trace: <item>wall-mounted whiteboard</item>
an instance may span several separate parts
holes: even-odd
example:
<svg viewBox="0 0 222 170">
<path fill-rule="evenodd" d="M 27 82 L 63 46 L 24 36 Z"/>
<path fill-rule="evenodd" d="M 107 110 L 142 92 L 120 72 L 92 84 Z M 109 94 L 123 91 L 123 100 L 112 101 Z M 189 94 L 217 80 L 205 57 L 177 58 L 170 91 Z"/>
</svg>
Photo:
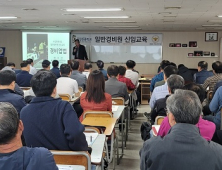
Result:
<svg viewBox="0 0 222 170">
<path fill-rule="evenodd" d="M 114 62 L 115 63 L 124 63 L 128 60 L 133 60 L 137 63 L 160 63 L 162 60 L 162 34 L 84 34 L 74 34 L 70 37 L 74 38 L 78 38 L 80 40 L 81 44 L 85 45 L 91 62 L 95 62 L 100 59 L 106 63 Z"/>
</svg>

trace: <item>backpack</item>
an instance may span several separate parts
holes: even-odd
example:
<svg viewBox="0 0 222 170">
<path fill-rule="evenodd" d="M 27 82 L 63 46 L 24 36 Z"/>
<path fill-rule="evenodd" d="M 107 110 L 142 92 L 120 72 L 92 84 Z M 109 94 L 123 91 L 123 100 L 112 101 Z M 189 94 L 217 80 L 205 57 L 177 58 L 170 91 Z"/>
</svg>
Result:
<svg viewBox="0 0 222 170">
<path fill-rule="evenodd" d="M 150 137 L 150 131 L 152 128 L 151 124 L 150 124 L 147 122 L 143 122 L 140 128 L 141 136 L 142 140 L 145 141 L 149 139 Z"/>
</svg>

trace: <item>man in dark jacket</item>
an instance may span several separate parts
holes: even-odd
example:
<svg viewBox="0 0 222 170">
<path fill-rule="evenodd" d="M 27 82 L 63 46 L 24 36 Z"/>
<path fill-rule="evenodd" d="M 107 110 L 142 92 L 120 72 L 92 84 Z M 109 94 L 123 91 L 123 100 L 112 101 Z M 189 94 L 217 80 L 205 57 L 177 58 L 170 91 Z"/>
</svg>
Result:
<svg viewBox="0 0 222 170">
<path fill-rule="evenodd" d="M 193 82 L 193 76 L 191 71 L 185 66 L 183 64 L 179 64 L 178 67 L 178 74 L 184 78 L 185 84 Z"/>
<path fill-rule="evenodd" d="M 33 148 L 23 147 L 22 145 L 21 136 L 24 128 L 21 120 L 19 120 L 18 114 L 15 109 L 12 105 L 8 103 L 0 102 L 0 169 L 3 170 L 54 170 L 58 170 L 52 155 L 51 152 L 44 148 Z"/>
<path fill-rule="evenodd" d="M 186 90 L 176 90 L 167 100 L 167 112 L 171 128 L 167 135 L 163 139 L 159 136 L 151 138 L 144 143 L 143 147 L 140 152 L 141 161 L 140 164 L 140 169 L 143 170 L 182 170 L 218 170 L 222 169 L 222 146 L 210 141 L 210 143 L 201 137 L 198 127 L 195 126 L 198 122 L 201 114 L 202 108 L 199 97 L 194 92 Z"/>
<path fill-rule="evenodd" d="M 87 52 L 86 51 L 85 46 L 81 45 L 78 39 L 75 40 L 75 45 L 77 45 L 73 47 L 73 53 L 72 53 L 75 57 L 73 58 L 78 60 L 80 64 L 80 68 L 79 71 L 83 71 L 84 70 L 84 66 L 85 62 L 84 60 L 88 60 Z"/>
<path fill-rule="evenodd" d="M 75 111 L 70 103 L 59 98 L 55 99 L 56 93 L 56 85 L 57 83 L 55 75 L 49 71 L 40 71 L 34 75 L 31 82 L 31 86 L 36 96 L 27 106 L 22 109 L 21 114 L 21 120 L 23 121 L 25 129 L 24 131 L 24 135 L 27 146 L 38 147 L 44 147 L 51 150 L 64 150 L 83 151 L 87 151 L 88 147 L 84 133 L 84 126 L 80 122 Z"/>
<path fill-rule="evenodd" d="M 23 96 L 20 95 L 15 93 L 14 89 L 15 89 L 16 74 L 13 71 L 9 70 L 3 70 L 5 71 L 0 71 L 0 102 L 8 102 L 12 104 L 16 109 L 19 114 L 21 110 L 26 104 L 24 99 Z"/>
<path fill-rule="evenodd" d="M 30 66 L 27 61 L 24 61 L 20 64 L 21 68 L 22 71 L 21 72 L 17 74 L 16 83 L 21 87 L 30 87 L 30 83 L 32 76 L 33 75 L 29 74 L 30 68 Z"/>
<path fill-rule="evenodd" d="M 213 72 L 209 71 L 207 71 L 208 65 L 208 63 L 204 61 L 200 61 L 198 64 L 198 71 L 195 75 L 194 73 L 194 82 L 198 84 L 203 84 L 205 80 L 209 77 L 213 76 Z"/>
</svg>

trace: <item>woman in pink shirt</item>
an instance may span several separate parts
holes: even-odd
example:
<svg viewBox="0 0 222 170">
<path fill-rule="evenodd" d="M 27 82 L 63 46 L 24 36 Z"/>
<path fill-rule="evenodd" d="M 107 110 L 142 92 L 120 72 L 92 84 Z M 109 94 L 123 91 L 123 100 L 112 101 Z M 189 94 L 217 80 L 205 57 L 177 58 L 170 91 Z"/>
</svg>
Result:
<svg viewBox="0 0 222 170">
<path fill-rule="evenodd" d="M 208 141 L 210 141 L 212 138 L 214 134 L 216 128 L 215 124 L 209 121 L 202 119 L 202 117 L 200 117 L 199 122 L 195 125 L 199 128 L 200 134 L 200 135 Z M 198 96 L 201 102 L 202 103 L 205 97 L 205 92 L 203 88 L 199 85 L 194 83 L 191 83 L 184 86 L 184 89 L 194 91 Z M 165 137 L 163 136 L 167 135 L 171 127 L 168 120 L 168 117 L 165 117 L 163 121 L 160 126 L 160 128 L 157 135 L 158 136 Z"/>
</svg>

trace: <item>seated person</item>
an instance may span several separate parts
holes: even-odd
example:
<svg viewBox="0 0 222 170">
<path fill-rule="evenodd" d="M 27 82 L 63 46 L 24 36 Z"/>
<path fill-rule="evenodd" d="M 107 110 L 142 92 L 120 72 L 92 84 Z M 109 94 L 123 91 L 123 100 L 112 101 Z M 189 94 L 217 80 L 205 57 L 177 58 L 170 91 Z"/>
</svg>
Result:
<svg viewBox="0 0 222 170">
<path fill-rule="evenodd" d="M 42 64 L 42 68 L 45 70 L 49 70 L 48 71 L 50 70 L 50 66 L 51 62 L 48 60 L 43 60 Z"/>
<path fill-rule="evenodd" d="M 16 94 L 14 90 L 15 88 L 15 86 L 16 76 L 14 72 L 10 70 L 3 70 L 5 71 L 0 71 L 0 102 L 8 102 L 12 104 L 16 109 L 19 114 L 21 110 L 26 104 L 24 100 L 23 96 Z"/>
<path fill-rule="evenodd" d="M 28 59 L 27 61 L 30 66 L 30 71 L 28 72 L 32 75 L 36 74 L 37 72 L 36 68 L 32 66 L 34 66 L 34 64 L 33 59 Z"/>
<path fill-rule="evenodd" d="M 170 65 L 166 67 L 165 67 L 163 72 L 164 74 L 164 76 L 165 84 L 161 86 L 156 87 L 153 92 L 151 96 L 150 102 L 149 102 L 151 109 L 153 109 L 156 101 L 159 99 L 164 98 L 169 94 L 167 82 L 166 81 L 169 76 L 173 74 L 177 74 L 178 73 L 178 69 L 175 67 L 171 65 Z"/>
<path fill-rule="evenodd" d="M 172 75 L 167 79 L 167 83 L 169 94 L 169 95 L 168 95 L 164 98 L 158 99 L 155 104 L 154 107 L 155 108 L 151 110 L 151 118 L 152 124 L 154 123 L 157 116 L 167 116 L 166 113 L 165 108 L 166 110 L 166 102 L 167 98 L 171 95 L 170 94 L 173 94 L 176 89 L 182 89 L 184 85 L 184 80 L 181 76 L 173 74 L 174 75 Z"/>
<path fill-rule="evenodd" d="M 72 74 L 71 72 L 70 78 L 71 78 L 77 81 L 78 85 L 79 86 L 83 88 L 84 91 L 86 87 L 86 82 L 87 80 L 86 75 L 85 75 L 78 71 L 80 67 L 79 61 L 75 61 L 75 60 L 71 62 Z"/>
<path fill-rule="evenodd" d="M 52 64 L 53 67 L 50 71 L 55 74 L 58 79 L 60 76 L 60 71 L 58 67 L 59 65 L 59 61 L 58 60 L 54 60 L 53 59 Z"/>
<path fill-rule="evenodd" d="M 159 136 L 151 138 L 145 142 L 140 152 L 140 170 L 157 170 L 161 169 L 172 170 L 198 170 L 196 169 L 204 170 L 221 169 L 222 165 L 222 146 L 210 141 L 205 140 L 200 134 L 199 130 L 197 126 L 195 126 L 199 121 L 202 110 L 202 106 L 198 97 L 196 93 L 188 90 L 181 90 L 179 89 L 167 99 L 167 114 L 169 119 L 169 123 L 171 128 L 167 135 L 163 138 Z"/>
<path fill-rule="evenodd" d="M 10 62 L 8 63 L 7 63 L 6 67 L 10 67 L 14 72 L 15 70 L 16 75 L 22 71 L 20 69 L 16 69 L 15 63 L 11 62 Z M 2 71 L 4 69 L 3 67 Z"/>
<path fill-rule="evenodd" d="M 92 68 L 92 64 L 90 63 L 85 63 L 84 66 L 84 72 L 83 70 L 82 74 L 86 75 L 87 79 L 88 79 L 90 72 L 91 74 Z"/>
<path fill-rule="evenodd" d="M 118 67 L 119 73 L 118 80 L 121 82 L 125 83 L 127 87 L 128 90 L 130 91 L 135 89 L 136 87 L 135 86 L 130 79 L 125 77 L 126 69 L 124 66 L 120 66 Z"/>
<path fill-rule="evenodd" d="M 44 148 L 31 148 L 23 146 L 22 143 L 21 138 L 24 127 L 22 122 L 19 118 L 18 114 L 15 109 L 12 105 L 8 103 L 0 102 L 0 158 L 0 169 L 3 170 L 16 170 L 14 169 L 20 170 L 24 169 L 25 170 L 40 170 L 38 169 L 47 170 L 58 170 L 51 152 Z"/>
<path fill-rule="evenodd" d="M 15 87 L 14 90 L 16 94 L 18 94 L 22 96 L 24 96 L 24 94 L 23 90 L 19 87 L 17 83 L 15 83 Z M 5 67 L 0 71 L 9 70 L 15 72 L 15 70 L 14 70 L 10 67 L 7 66 Z"/>
<path fill-rule="evenodd" d="M 130 79 L 135 86 L 137 87 L 138 83 L 139 75 L 137 72 L 133 71 L 133 70 L 135 66 L 135 62 L 132 60 L 128 60 L 126 63 L 126 70 L 125 77 Z"/>
<path fill-rule="evenodd" d="M 164 80 L 164 76 L 163 71 L 166 66 L 170 65 L 170 62 L 167 60 L 163 60 L 160 64 L 160 72 L 152 78 L 150 86 L 150 91 L 153 92 L 156 81 L 157 82 Z"/>
<path fill-rule="evenodd" d="M 107 72 L 104 68 L 103 70 L 104 64 L 104 62 L 100 60 L 98 60 L 96 64 L 97 64 L 99 70 L 102 72 L 106 82 L 107 79 L 108 81 Z"/>
<path fill-rule="evenodd" d="M 69 94 L 70 96 L 70 100 L 74 94 L 79 95 L 78 92 L 79 92 L 78 87 L 77 81 L 73 79 L 72 80 L 69 76 L 71 75 L 71 69 L 69 65 L 67 64 L 62 64 L 60 67 L 60 71 L 61 77 L 57 79 L 57 93 L 60 94 Z"/>
<path fill-rule="evenodd" d="M 30 68 L 30 66 L 27 61 L 24 61 L 20 64 L 21 68 L 22 71 L 16 75 L 16 83 L 21 87 L 30 87 L 30 83 L 32 76 L 33 75 L 29 74 Z"/>
<path fill-rule="evenodd" d="M 219 130 L 221 125 L 221 116 L 222 100 L 222 87 L 219 87 L 213 97 L 213 98 L 210 103 L 209 108 L 211 112 L 215 113 L 215 116 L 211 115 L 204 116 L 203 118 L 206 120 L 208 120 L 212 122 L 216 125 L 217 130 Z"/>
<path fill-rule="evenodd" d="M 200 116 L 198 123 L 196 125 L 199 129 L 201 136 L 207 140 L 208 141 L 210 141 L 212 138 L 215 131 L 216 127 L 212 122 L 202 119 L 202 116 Z M 202 103 L 205 97 L 205 93 L 204 90 L 201 85 L 195 84 L 196 83 L 191 83 L 184 86 L 184 89 L 193 91 L 197 94 L 199 98 L 201 103 Z M 168 117 L 165 117 L 165 118 L 161 124 L 160 128 L 157 135 L 163 137 L 167 134 L 171 127 L 170 126 Z"/>
<path fill-rule="evenodd" d="M 207 91 L 208 86 L 209 87 L 209 91 L 213 91 L 215 86 L 218 81 L 222 80 L 222 63 L 219 61 L 217 61 L 212 64 L 213 73 L 214 75 L 210 77 L 208 77 L 205 81 L 203 85 L 203 88 Z"/>
<path fill-rule="evenodd" d="M 99 70 L 95 70 L 90 73 L 87 83 L 86 90 L 81 96 L 80 99 L 81 108 L 82 106 L 84 112 L 85 111 L 90 110 L 103 111 L 112 111 L 112 98 L 110 94 L 106 93 L 105 92 L 105 81 L 102 72 L 98 71 Z M 83 115 L 80 119 L 81 120 L 83 119 Z"/>
<path fill-rule="evenodd" d="M 191 71 L 183 64 L 179 64 L 178 67 L 178 74 L 184 78 L 185 84 L 193 82 L 193 76 Z"/>
<path fill-rule="evenodd" d="M 109 66 L 107 70 L 108 76 L 109 79 L 105 82 L 105 92 L 111 95 L 113 99 L 114 98 L 117 97 L 122 97 L 126 102 L 129 98 L 129 96 L 127 92 L 127 88 L 125 83 L 118 81 L 117 77 L 118 75 L 118 67 L 114 65 L 110 65 L 112 66 Z"/>
<path fill-rule="evenodd" d="M 208 65 L 208 63 L 204 61 L 200 61 L 198 64 L 198 72 L 194 74 L 194 82 L 198 84 L 203 84 L 205 80 L 209 77 L 213 76 L 213 72 L 209 71 L 207 71 Z"/>
<path fill-rule="evenodd" d="M 54 98 L 56 95 L 56 89 L 57 79 L 55 75 L 49 71 L 38 71 L 33 77 L 31 81 L 31 86 L 36 96 L 27 106 L 23 108 L 20 115 L 23 122 L 25 128 L 23 133 L 27 146 L 36 147 L 44 147 L 50 150 L 83 151 L 87 151 L 88 147 L 85 136 L 83 133 L 85 128 L 79 121 L 77 115 L 75 111 L 69 102 L 61 100 L 60 98 Z"/>
</svg>

